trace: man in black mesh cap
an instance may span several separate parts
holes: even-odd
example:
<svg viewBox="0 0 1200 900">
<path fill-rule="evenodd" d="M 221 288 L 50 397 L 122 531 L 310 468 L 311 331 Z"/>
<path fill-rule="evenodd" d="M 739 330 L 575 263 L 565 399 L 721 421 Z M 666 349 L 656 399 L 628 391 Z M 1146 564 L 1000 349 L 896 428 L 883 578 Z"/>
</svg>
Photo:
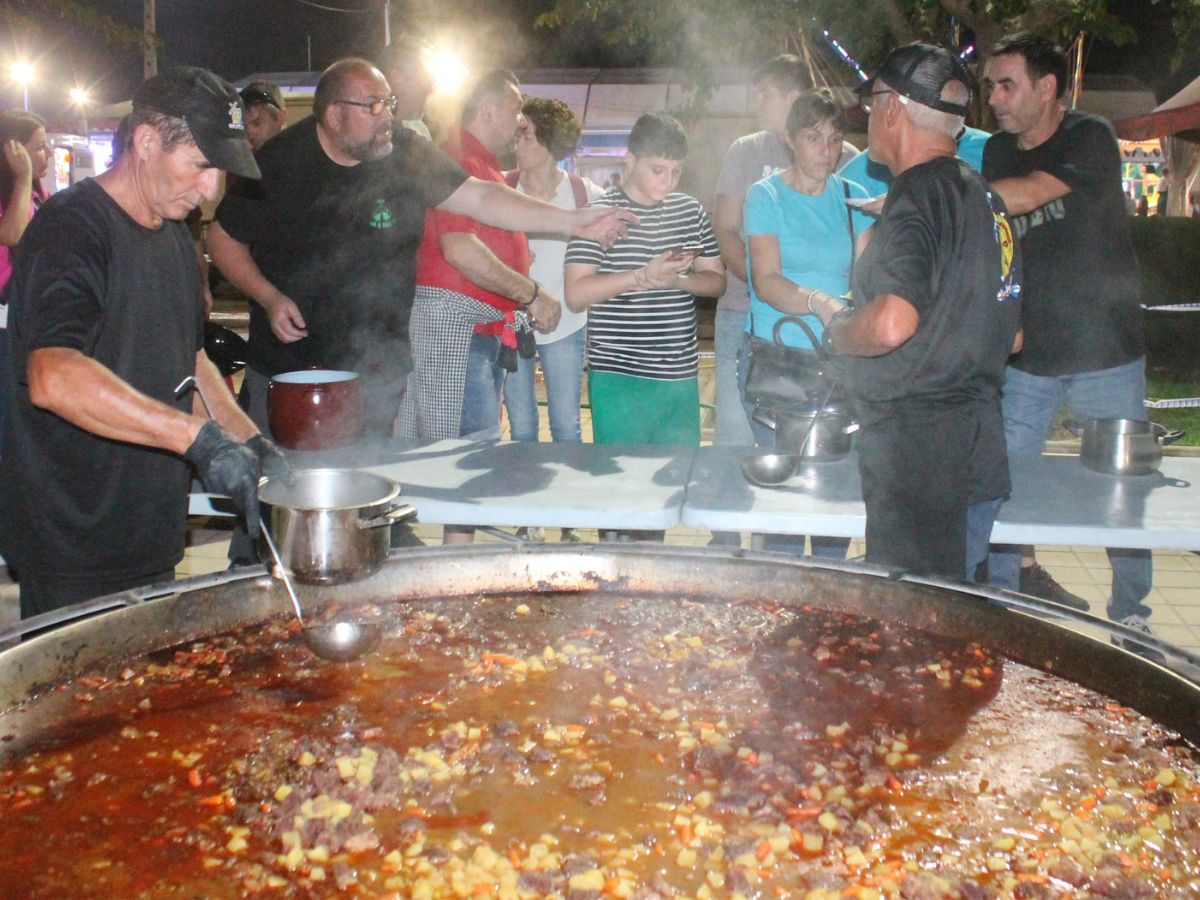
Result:
<svg viewBox="0 0 1200 900">
<path fill-rule="evenodd" d="M 955 137 L 962 128 L 970 97 L 969 77 L 957 58 L 943 48 L 917 42 L 894 50 L 859 91 L 868 113 L 869 157 L 887 166 L 895 178 L 869 245 L 855 266 L 851 306 L 820 292 L 808 301 L 824 323 L 827 347 L 845 355 L 845 382 L 860 418 L 859 463 L 867 514 L 867 560 L 916 572 L 972 580 L 976 566 L 986 557 L 988 536 L 1009 482 L 999 398 L 1005 362 L 1020 343 L 1019 266 L 1005 209 L 980 176 L 955 158 Z"/>
<path fill-rule="evenodd" d="M 284 472 L 283 458 L 239 409 L 203 349 L 200 281 L 193 246 L 182 220 L 204 200 L 215 197 L 221 169 L 249 179 L 260 175 L 243 130 L 243 107 L 235 89 L 211 73 L 194 67 L 169 70 L 143 83 L 134 97 L 129 144 L 113 168 L 55 195 L 32 222 L 19 247 L 9 291 L 16 396 L 0 471 L 0 551 L 19 575 L 22 618 L 97 596 L 172 578 L 175 564 L 183 557 L 188 485 L 194 465 L 210 491 L 231 495 L 253 533 L 258 531 L 257 481 L 263 469 Z"/>
</svg>

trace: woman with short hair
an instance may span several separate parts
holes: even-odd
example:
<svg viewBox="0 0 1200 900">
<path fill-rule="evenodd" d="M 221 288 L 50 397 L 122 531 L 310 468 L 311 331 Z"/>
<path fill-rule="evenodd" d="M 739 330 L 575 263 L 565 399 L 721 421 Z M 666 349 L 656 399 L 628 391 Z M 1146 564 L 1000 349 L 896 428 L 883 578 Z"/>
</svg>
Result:
<svg viewBox="0 0 1200 900">
<path fill-rule="evenodd" d="M 815 311 L 830 298 L 849 294 L 851 270 L 857 247 L 873 220 L 846 205 L 848 199 L 868 199 L 867 189 L 834 173 L 841 157 L 844 132 L 842 110 L 827 90 L 810 90 L 799 96 L 789 110 L 786 135 L 794 164 L 753 184 L 747 193 L 744 217 L 751 302 L 747 318 L 748 348 L 772 341 L 776 323 L 784 316 L 799 316 L 820 340 L 824 328 Z M 813 536 L 812 555 L 844 557 L 848 539 Z M 780 330 L 780 341 L 790 347 L 816 352 L 806 334 L 796 326 L 785 323 Z M 803 553 L 803 537 L 767 535 L 767 547 Z M 774 431 L 752 420 L 757 444 L 766 448 L 774 447 Z"/>
</svg>

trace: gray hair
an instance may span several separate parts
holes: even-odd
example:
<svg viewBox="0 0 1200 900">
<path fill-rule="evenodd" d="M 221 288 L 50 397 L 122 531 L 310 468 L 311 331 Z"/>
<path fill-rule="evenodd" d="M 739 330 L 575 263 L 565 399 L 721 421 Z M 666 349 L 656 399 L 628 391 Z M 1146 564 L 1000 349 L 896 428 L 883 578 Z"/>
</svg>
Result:
<svg viewBox="0 0 1200 900">
<path fill-rule="evenodd" d="M 917 130 L 933 132 L 948 136 L 953 139 L 961 132 L 965 122 L 965 117 L 937 110 L 910 99 L 905 105 L 906 112 L 911 123 Z M 966 84 L 956 81 L 949 81 L 944 87 L 938 99 L 957 104 L 967 104 L 970 99 L 970 91 Z"/>
<path fill-rule="evenodd" d="M 170 151 L 179 146 L 196 142 L 186 121 L 181 118 L 167 115 L 150 109 L 142 108 L 133 110 L 130 120 L 128 134 L 132 135 L 139 125 L 150 125 L 158 133 L 164 151 Z"/>
</svg>

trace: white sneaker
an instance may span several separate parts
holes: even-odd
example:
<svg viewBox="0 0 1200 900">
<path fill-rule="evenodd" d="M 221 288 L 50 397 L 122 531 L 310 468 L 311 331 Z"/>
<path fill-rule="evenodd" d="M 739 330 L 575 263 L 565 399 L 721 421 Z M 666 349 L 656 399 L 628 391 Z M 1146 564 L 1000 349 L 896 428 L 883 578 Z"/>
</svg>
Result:
<svg viewBox="0 0 1200 900">
<path fill-rule="evenodd" d="M 1123 626 L 1133 631 L 1158 640 L 1159 636 L 1145 617 L 1137 614 L 1132 614 L 1118 620 L 1114 620 L 1116 624 Z M 1161 654 L 1139 642 L 1114 636 L 1111 641 L 1116 645 L 1153 660 L 1160 661 L 1164 658 Z"/>
</svg>

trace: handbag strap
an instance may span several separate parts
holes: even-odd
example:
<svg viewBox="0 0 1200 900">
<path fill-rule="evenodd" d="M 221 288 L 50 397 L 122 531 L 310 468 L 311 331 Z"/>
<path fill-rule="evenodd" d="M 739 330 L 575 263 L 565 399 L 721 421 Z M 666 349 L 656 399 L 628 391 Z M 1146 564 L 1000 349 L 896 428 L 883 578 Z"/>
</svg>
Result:
<svg viewBox="0 0 1200 900">
<path fill-rule="evenodd" d="M 781 339 L 781 329 L 786 324 L 794 324 L 803 330 L 810 341 L 813 350 L 818 358 L 824 360 L 828 355 L 821 342 L 809 325 L 800 317 L 792 316 L 783 316 L 774 324 L 772 335 L 775 345 L 785 346 Z"/>
<path fill-rule="evenodd" d="M 856 259 L 856 253 L 855 234 L 852 215 L 853 213 L 852 208 L 847 202 L 846 206 L 848 227 L 851 246 L 851 262 L 849 270 L 848 284 L 852 287 L 854 270 Z M 845 197 L 848 202 L 850 195 L 849 182 L 843 178 L 843 185 Z"/>
</svg>

